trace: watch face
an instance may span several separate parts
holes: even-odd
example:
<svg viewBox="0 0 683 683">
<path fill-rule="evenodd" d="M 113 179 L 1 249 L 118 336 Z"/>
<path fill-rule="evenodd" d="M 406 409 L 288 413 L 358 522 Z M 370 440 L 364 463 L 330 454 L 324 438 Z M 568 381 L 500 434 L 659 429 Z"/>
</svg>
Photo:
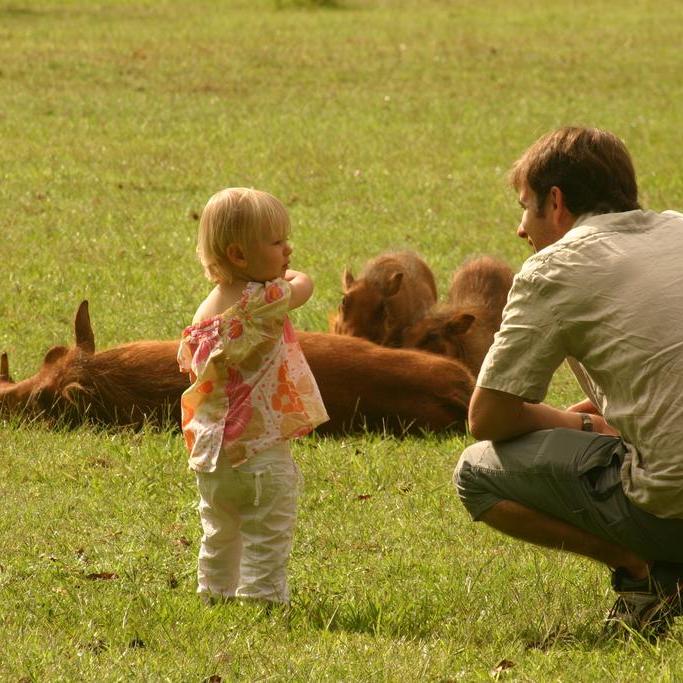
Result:
<svg viewBox="0 0 683 683">
<path fill-rule="evenodd" d="M 589 415 L 584 413 L 582 416 L 582 431 L 593 432 L 593 424 L 591 419 Z"/>
</svg>

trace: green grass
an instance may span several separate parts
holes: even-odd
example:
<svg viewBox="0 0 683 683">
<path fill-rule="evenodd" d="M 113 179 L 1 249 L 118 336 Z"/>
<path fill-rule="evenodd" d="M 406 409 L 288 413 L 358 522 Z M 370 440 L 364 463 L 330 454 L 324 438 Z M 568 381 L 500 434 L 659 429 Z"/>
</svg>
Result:
<svg viewBox="0 0 683 683">
<path fill-rule="evenodd" d="M 683 184 L 678 141 L 683 90 L 679 32 L 683 11 L 680 2 L 556 2 L 341 0 L 335 3 L 255 0 L 208 2 L 121 0 L 113 2 L 0 0 L 0 219 L 3 254 L 0 267 L 0 350 L 8 351 L 14 377 L 28 377 L 49 345 L 71 341 L 73 313 L 81 299 L 88 298 L 99 348 L 134 339 L 177 337 L 208 288 L 194 257 L 196 216 L 211 193 L 227 185 L 251 185 L 271 191 L 288 203 L 294 226 L 294 265 L 315 277 L 316 296 L 294 320 L 302 329 L 323 330 L 340 297 L 340 273 L 387 249 L 410 247 L 425 255 L 444 294 L 451 271 L 470 253 L 492 253 L 518 268 L 528 252 L 514 234 L 520 211 L 504 180 L 509 165 L 534 138 L 553 127 L 571 122 L 609 127 L 625 139 L 635 157 L 644 202 L 653 209 L 680 208 Z M 399 441 L 372 436 L 296 442 L 294 451 L 306 479 L 291 566 L 292 607 L 270 613 L 257 606 L 202 607 L 193 593 L 199 529 L 195 488 L 179 436 L 165 433 L 52 432 L 13 423 L 0 426 L 0 641 L 0 680 L 143 680 L 351 680 L 682 680 L 681 626 L 660 646 L 602 641 L 599 621 L 611 600 L 605 570 L 586 561 L 516 543 L 469 521 L 450 485 L 451 471 L 466 439 L 433 435 Z M 562 371 L 553 385 L 549 399 L 560 406 L 580 397 L 574 382 Z M 515 665 L 497 675 L 494 668 L 505 658 Z"/>
</svg>

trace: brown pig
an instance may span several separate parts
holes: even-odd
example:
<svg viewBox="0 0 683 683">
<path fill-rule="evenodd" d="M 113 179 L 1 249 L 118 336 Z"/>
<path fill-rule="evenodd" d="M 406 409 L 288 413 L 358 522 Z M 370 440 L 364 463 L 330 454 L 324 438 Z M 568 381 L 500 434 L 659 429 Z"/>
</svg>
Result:
<svg viewBox="0 0 683 683">
<path fill-rule="evenodd" d="M 166 423 L 180 424 L 179 397 L 188 385 L 188 377 L 179 373 L 176 359 L 177 341 L 141 341 L 125 344 L 97 353 L 88 310 L 88 304 L 85 300 L 79 307 L 75 320 L 76 347 L 70 348 L 59 346 L 52 347 L 45 356 L 41 368 L 33 377 L 15 383 L 10 380 L 7 356 L 3 353 L 0 377 L 0 415 L 21 414 L 29 418 L 40 415 L 49 419 L 61 420 L 72 426 L 87 420 L 104 425 L 141 427 L 147 422 L 159 425 Z"/>
<path fill-rule="evenodd" d="M 486 256 L 469 260 L 454 273 L 449 291 L 449 304 L 435 307 L 428 314 L 405 331 L 402 344 L 407 348 L 417 348 L 460 360 L 476 375 L 501 323 L 502 313 L 513 278 L 512 270 L 503 261 Z"/>
<path fill-rule="evenodd" d="M 489 323 L 497 330 L 500 326 L 502 318 L 502 312 L 505 306 L 514 275 L 512 270 L 504 261 L 488 256 L 479 256 L 471 259 L 462 264 L 453 274 L 448 293 L 448 303 L 452 306 L 481 308 L 488 311 Z"/>
<path fill-rule="evenodd" d="M 179 372 L 176 359 L 178 341 L 137 341 L 97 352 L 85 300 L 79 307 L 75 322 L 76 346 L 72 348 L 57 346 L 49 350 L 38 373 L 29 379 L 15 383 L 10 380 L 6 353 L 0 361 L 0 411 L 3 415 L 20 414 L 30 417 L 39 415 L 75 424 L 88 420 L 104 425 L 141 427 L 144 423 L 180 425 L 180 397 L 188 385 L 188 376 Z M 317 380 L 331 420 L 317 428 L 322 433 L 338 433 L 380 428 L 398 434 L 423 430 L 462 430 L 473 385 L 472 374 L 460 363 L 420 352 L 383 348 L 361 339 L 321 333 L 299 332 L 300 343 Z"/>
<path fill-rule="evenodd" d="M 452 430 L 463 431 L 468 406 L 475 381 L 471 373 L 462 363 L 423 352 L 400 349 L 386 348 L 358 338 L 322 333 L 298 332 L 299 341 L 320 389 L 330 420 L 316 429 L 322 433 L 336 433 L 361 429 L 384 430 L 394 433 Z"/>
<path fill-rule="evenodd" d="M 361 337 L 385 346 L 400 346 L 403 330 L 421 318 L 437 300 L 436 286 L 433 274 L 425 262 L 413 252 L 404 251 L 381 255 L 367 263 L 359 279 L 355 279 L 349 270 L 345 269 L 342 277 L 343 297 L 334 326 L 334 333 Z"/>
</svg>

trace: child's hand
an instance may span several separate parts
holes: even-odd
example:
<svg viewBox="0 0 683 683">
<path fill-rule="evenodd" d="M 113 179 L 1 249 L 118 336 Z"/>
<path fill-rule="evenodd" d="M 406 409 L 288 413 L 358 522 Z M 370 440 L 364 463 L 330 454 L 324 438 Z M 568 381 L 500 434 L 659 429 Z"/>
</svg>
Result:
<svg viewBox="0 0 683 683">
<path fill-rule="evenodd" d="M 310 277 L 304 273 L 292 270 L 287 270 L 283 278 L 290 283 L 291 290 L 291 294 L 289 306 L 290 310 L 298 307 L 306 303 L 313 293 L 314 285 Z"/>
</svg>

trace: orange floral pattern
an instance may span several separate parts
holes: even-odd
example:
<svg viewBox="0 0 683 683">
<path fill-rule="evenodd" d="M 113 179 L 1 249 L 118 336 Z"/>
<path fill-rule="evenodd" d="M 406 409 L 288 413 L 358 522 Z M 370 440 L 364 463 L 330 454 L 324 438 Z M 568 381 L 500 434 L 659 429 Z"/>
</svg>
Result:
<svg viewBox="0 0 683 683">
<path fill-rule="evenodd" d="M 279 442 L 305 434 L 328 419 L 316 383 L 300 348 L 287 314 L 291 290 L 288 282 L 279 279 L 268 283 L 249 283 L 236 303 L 223 313 L 184 330 L 178 353 L 179 369 L 189 373 L 193 383 L 184 393 L 181 403 L 183 432 L 190 455 L 190 468 L 201 471 L 213 471 L 221 454 L 236 466 L 250 456 Z"/>
<path fill-rule="evenodd" d="M 183 431 L 183 435 L 184 439 L 187 449 L 191 452 L 193 449 L 195 441 L 195 433 L 189 427 L 185 427 Z"/>
<path fill-rule="evenodd" d="M 242 321 L 238 318 L 231 318 L 227 324 L 227 334 L 230 340 L 234 340 L 238 338 L 242 335 L 243 331 L 243 326 Z"/>
<path fill-rule="evenodd" d="M 278 380 L 277 389 L 271 398 L 271 406 L 275 410 L 286 414 L 296 412 L 305 413 L 305 409 L 294 384 L 290 378 L 290 374 L 288 370 L 287 362 L 283 361 L 278 370 Z"/>
<path fill-rule="evenodd" d="M 183 397 L 181 400 L 181 411 L 182 415 L 181 424 L 183 431 L 187 425 L 191 422 L 194 416 L 195 412 L 191 404 Z"/>
<path fill-rule="evenodd" d="M 214 383 L 208 379 L 207 381 L 200 383 L 197 387 L 197 391 L 203 394 L 211 394 L 214 388 Z"/>
<path fill-rule="evenodd" d="M 266 303 L 273 303 L 283 299 L 285 295 L 283 289 L 277 281 L 275 281 L 270 283 L 266 283 L 265 288 L 264 298 Z"/>
</svg>

